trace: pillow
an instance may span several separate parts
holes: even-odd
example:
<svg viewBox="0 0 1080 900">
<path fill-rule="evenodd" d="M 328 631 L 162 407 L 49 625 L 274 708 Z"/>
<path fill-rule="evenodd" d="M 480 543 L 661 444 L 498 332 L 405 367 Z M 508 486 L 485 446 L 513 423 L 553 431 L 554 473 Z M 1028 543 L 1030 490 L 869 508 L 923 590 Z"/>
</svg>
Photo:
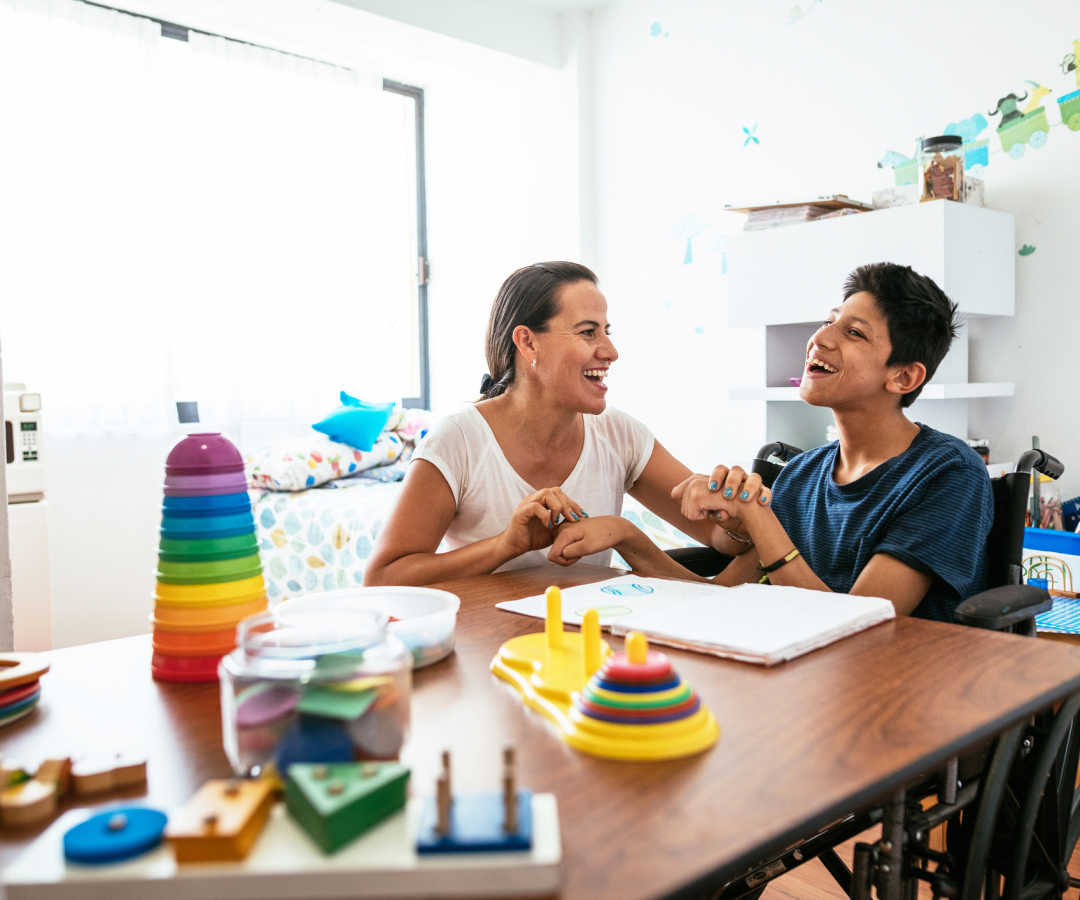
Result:
<svg viewBox="0 0 1080 900">
<path fill-rule="evenodd" d="M 316 430 L 326 434 L 334 441 L 346 444 L 364 451 L 370 451 L 386 425 L 395 407 L 394 403 L 371 404 L 353 397 L 342 391 L 339 396 L 343 405 L 334 410 L 323 420 L 311 426 Z"/>
<path fill-rule="evenodd" d="M 249 482 L 252 487 L 276 491 L 296 491 L 320 485 L 334 479 L 350 476 L 362 471 L 393 463 L 402 455 L 403 443 L 397 435 L 388 432 L 381 435 L 368 451 L 362 450 L 319 435 L 272 444 L 257 451 L 247 459 L 246 468 Z"/>
</svg>

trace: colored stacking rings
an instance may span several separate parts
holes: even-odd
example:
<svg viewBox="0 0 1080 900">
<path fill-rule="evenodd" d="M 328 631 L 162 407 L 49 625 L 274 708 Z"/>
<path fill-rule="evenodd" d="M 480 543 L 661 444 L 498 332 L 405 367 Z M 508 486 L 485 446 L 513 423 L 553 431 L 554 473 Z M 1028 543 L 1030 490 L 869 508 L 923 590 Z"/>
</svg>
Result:
<svg viewBox="0 0 1080 900">
<path fill-rule="evenodd" d="M 219 659 L 234 649 L 236 623 L 268 606 L 242 456 L 226 437 L 216 434 L 189 434 L 174 447 L 167 459 L 155 602 L 152 670 L 156 678 L 178 681 L 215 681 Z"/>
<path fill-rule="evenodd" d="M 681 680 L 665 654 L 649 650 L 643 635 L 632 635 L 641 642 L 628 640 L 628 652 L 609 656 L 575 699 L 575 709 L 587 718 L 615 724 L 639 726 L 674 722 L 694 716 L 701 707 L 700 699 L 689 685 Z"/>
</svg>

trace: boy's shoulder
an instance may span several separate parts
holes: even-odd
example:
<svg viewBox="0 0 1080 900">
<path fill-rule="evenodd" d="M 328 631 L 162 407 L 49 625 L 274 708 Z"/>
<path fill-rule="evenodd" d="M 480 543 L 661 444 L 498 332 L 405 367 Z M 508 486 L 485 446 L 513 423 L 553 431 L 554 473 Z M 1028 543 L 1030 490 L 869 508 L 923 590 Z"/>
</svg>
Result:
<svg viewBox="0 0 1080 900">
<path fill-rule="evenodd" d="M 963 440 L 917 422 L 922 430 L 910 447 L 894 459 L 894 464 L 902 464 L 906 467 L 923 468 L 973 467 L 985 474 L 986 470 L 984 459 Z M 832 468 L 839 445 L 838 440 L 804 452 L 794 457 L 784 468 L 792 474 L 817 470 L 825 466 Z"/>
</svg>

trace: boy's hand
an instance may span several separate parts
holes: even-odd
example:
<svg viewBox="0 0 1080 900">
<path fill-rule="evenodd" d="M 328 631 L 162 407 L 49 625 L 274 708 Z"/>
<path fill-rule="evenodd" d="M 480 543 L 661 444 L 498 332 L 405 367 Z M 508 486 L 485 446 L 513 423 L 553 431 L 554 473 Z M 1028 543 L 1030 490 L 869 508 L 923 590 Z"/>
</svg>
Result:
<svg viewBox="0 0 1080 900">
<path fill-rule="evenodd" d="M 772 491 L 762 486 L 760 475 L 747 473 L 740 467 L 729 467 L 721 465 L 715 468 L 711 476 L 694 474 L 672 489 L 672 497 L 682 501 L 682 515 L 691 520 L 704 520 L 712 514 L 730 530 L 749 510 L 747 505 L 767 506 L 771 503 Z"/>
<path fill-rule="evenodd" d="M 614 547 L 626 537 L 627 529 L 635 527 L 626 520 L 617 516 L 602 516 L 578 521 L 566 521 L 560 526 L 548 554 L 549 561 L 564 566 L 570 566 L 582 557 L 605 551 Z"/>
</svg>

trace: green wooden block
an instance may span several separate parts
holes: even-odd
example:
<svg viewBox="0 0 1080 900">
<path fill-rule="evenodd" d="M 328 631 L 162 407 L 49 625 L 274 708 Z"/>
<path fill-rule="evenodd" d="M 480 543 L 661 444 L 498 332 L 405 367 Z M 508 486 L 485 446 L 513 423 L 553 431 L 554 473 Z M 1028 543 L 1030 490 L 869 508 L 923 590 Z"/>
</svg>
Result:
<svg viewBox="0 0 1080 900">
<path fill-rule="evenodd" d="M 350 691 L 336 690 L 325 687 L 312 686 L 307 688 L 297 708 L 299 712 L 309 714 L 350 721 L 357 719 L 366 712 L 376 699 L 375 690 Z"/>
<path fill-rule="evenodd" d="M 385 818 L 404 807 L 409 770 L 397 762 L 366 763 L 296 764 L 289 767 L 285 784 L 286 803 L 289 812 L 325 852 L 331 853 L 348 843 Z"/>
</svg>

